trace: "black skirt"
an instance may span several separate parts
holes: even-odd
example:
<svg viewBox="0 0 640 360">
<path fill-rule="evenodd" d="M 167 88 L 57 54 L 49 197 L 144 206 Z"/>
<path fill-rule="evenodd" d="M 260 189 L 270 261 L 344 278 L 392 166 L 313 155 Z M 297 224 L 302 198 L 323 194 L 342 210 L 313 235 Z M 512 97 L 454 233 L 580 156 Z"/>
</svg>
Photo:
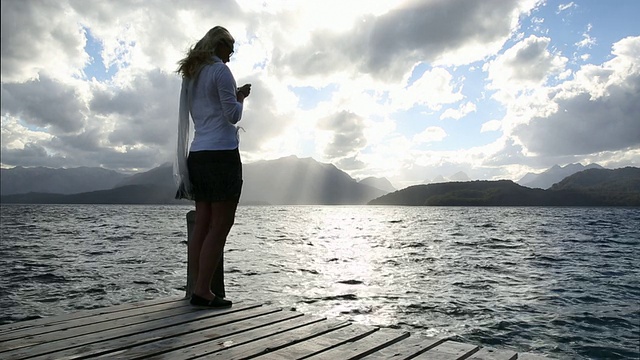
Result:
<svg viewBox="0 0 640 360">
<path fill-rule="evenodd" d="M 242 172 L 242 166 L 238 148 L 233 150 L 222 150 L 200 151 L 190 152 L 188 157 L 187 162 L 194 200 L 198 202 L 202 201 L 211 202 L 232 201 L 239 202 L 243 183 Z"/>
</svg>

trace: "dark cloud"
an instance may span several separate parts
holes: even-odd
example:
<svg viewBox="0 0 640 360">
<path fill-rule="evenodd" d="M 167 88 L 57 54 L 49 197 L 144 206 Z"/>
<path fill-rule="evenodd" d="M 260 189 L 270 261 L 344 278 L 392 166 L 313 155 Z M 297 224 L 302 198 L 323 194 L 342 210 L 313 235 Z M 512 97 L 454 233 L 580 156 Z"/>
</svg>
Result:
<svg viewBox="0 0 640 360">
<path fill-rule="evenodd" d="M 11 149 L 3 148 L 1 152 L 1 162 L 5 164 L 29 167 L 32 166 L 43 166 L 55 168 L 65 167 L 69 165 L 68 159 L 63 156 L 49 154 L 45 148 L 41 145 L 33 143 L 27 143 L 23 149 Z"/>
<path fill-rule="evenodd" d="M 518 137 L 529 150 L 542 155 L 563 155 L 592 154 L 604 151 L 620 150 L 632 147 L 640 146 L 640 75 L 636 74 L 627 78 L 623 84 L 610 85 L 607 89 L 607 93 L 600 97 L 594 97 L 585 91 L 575 96 L 555 100 L 558 106 L 558 111 L 547 117 L 536 117 L 530 120 L 529 125 L 521 125 L 514 129 L 514 135 Z"/>
<path fill-rule="evenodd" d="M 79 150 L 89 152 L 103 151 L 105 149 L 100 146 L 102 135 L 97 129 L 93 129 L 89 130 L 86 130 L 79 134 L 58 136 L 52 139 L 51 144 L 59 148 L 67 148 L 74 152 Z"/>
<path fill-rule="evenodd" d="M 177 75 L 164 72 L 156 69 L 146 73 L 139 74 L 129 84 L 127 88 L 117 89 L 112 94 L 102 93 L 91 102 L 91 109 L 104 116 L 112 115 L 116 122 L 114 130 L 108 135 L 109 142 L 113 145 L 133 145 L 142 144 L 152 146 L 157 145 L 166 147 L 174 143 L 177 130 L 178 99 L 180 84 L 180 80 Z M 98 118 L 91 121 L 100 121 Z"/>
<path fill-rule="evenodd" d="M 109 147 L 100 147 L 94 137 L 96 133 L 88 132 L 76 137 L 55 137 L 49 141 L 42 141 L 27 143 L 23 149 L 16 149 L 2 148 L 1 162 L 6 165 L 25 166 L 41 166 L 57 168 L 64 167 L 91 166 L 89 167 L 101 166 L 125 172 L 135 169 L 149 169 L 171 160 L 167 153 L 158 151 L 158 148 L 147 147 L 130 149 L 126 152 L 121 152 Z"/>
<path fill-rule="evenodd" d="M 238 85 L 241 86 L 246 83 L 252 83 L 252 90 L 249 98 L 245 101 L 242 118 L 238 125 L 243 128 L 240 132 L 241 150 L 250 152 L 259 151 L 264 143 L 282 134 L 285 129 L 290 126 L 293 121 L 303 121 L 300 119 L 294 119 L 291 114 L 283 114 L 277 107 L 277 95 L 270 91 L 266 83 L 258 77 L 254 76 L 245 78 L 236 78 Z"/>
<path fill-rule="evenodd" d="M 98 89 L 93 92 L 93 97 L 89 104 L 91 111 L 96 115 L 105 116 L 113 114 L 118 114 L 128 116 L 136 116 L 144 113 L 145 101 L 142 101 L 140 94 L 134 92 L 137 89 L 116 89 L 106 88 L 104 89 Z"/>
<path fill-rule="evenodd" d="M 82 158 L 85 162 L 88 158 L 94 163 L 101 164 L 111 169 L 118 170 L 126 172 L 132 169 L 149 169 L 174 160 L 167 152 L 159 151 L 160 148 L 148 147 L 138 148 L 128 149 L 127 152 L 119 152 L 110 148 L 103 151 L 89 154 Z"/>
<path fill-rule="evenodd" d="M 83 48 L 85 40 L 77 19 L 72 20 L 65 3 L 61 1 L 1 1 L 1 18 L 0 25 L 2 34 L 1 49 L 1 70 L 3 82 L 9 79 L 16 79 L 35 78 L 38 73 L 49 70 L 56 71 L 56 67 L 70 67 L 79 66 L 84 63 L 85 59 Z"/>
<path fill-rule="evenodd" d="M 524 148 L 520 145 L 515 143 L 514 139 L 507 139 L 504 145 L 498 152 L 493 154 L 489 157 L 484 159 L 485 160 L 481 163 L 486 166 L 498 166 L 518 164 L 522 164 L 527 161 L 527 157 L 523 153 Z"/>
<path fill-rule="evenodd" d="M 70 164 L 81 164 L 91 166 L 106 164 L 111 168 L 129 164 L 152 164 L 170 161 L 175 145 L 177 130 L 177 113 L 179 86 L 179 79 L 177 75 L 155 70 L 138 75 L 126 88 L 110 87 L 110 91 L 96 90 L 94 99 L 86 105 L 71 86 L 60 83 L 46 77 L 20 84 L 2 84 L 2 112 L 16 117 L 28 126 L 47 128 L 54 137 L 49 141 L 41 140 L 37 144 L 27 144 L 24 151 L 3 149 L 3 163 L 10 165 L 21 165 L 21 158 L 44 166 L 64 158 Z M 39 162 L 33 149 L 46 149 L 60 156 L 39 156 Z M 125 153 L 113 148 L 122 145 L 143 147 L 139 150 L 129 147 Z M 124 160 L 128 155 L 137 160 Z M 135 156 L 143 150 L 143 156 Z"/>
<path fill-rule="evenodd" d="M 87 107 L 73 87 L 53 80 L 45 76 L 41 76 L 39 80 L 35 80 L 22 83 L 2 83 L 2 113 L 18 117 L 25 123 L 32 126 L 51 128 L 52 133 L 72 133 L 80 131 L 84 126 Z"/>
<path fill-rule="evenodd" d="M 505 64 L 513 69 L 513 77 L 518 80 L 538 81 L 546 77 L 550 69 L 550 65 L 548 61 L 548 57 L 547 47 L 549 43 L 549 39 L 545 38 L 539 38 L 532 36 L 527 39 L 523 42 L 523 46 L 516 50 L 512 58 L 506 60 Z"/>
<path fill-rule="evenodd" d="M 361 161 L 356 157 L 358 156 L 355 156 L 341 159 L 335 163 L 335 166 L 344 171 L 351 171 L 365 169 L 369 166 L 368 165 L 362 161 Z"/>
<path fill-rule="evenodd" d="M 288 68 L 297 76 L 325 74 L 341 71 L 351 64 L 357 67 L 358 72 L 367 73 L 379 78 L 397 80 L 409 71 L 417 61 L 433 61 L 443 54 L 469 46 L 481 47 L 497 42 L 503 43 L 511 35 L 513 18 L 517 15 L 517 0 L 487 0 L 483 1 L 449 0 L 447 1 L 414 1 L 378 17 L 368 16 L 356 24 L 352 31 L 342 34 L 314 33 L 307 46 L 288 52 L 277 52 L 274 56 L 274 63 L 276 67 Z M 489 54 L 474 54 L 481 58 Z"/>
<path fill-rule="evenodd" d="M 166 49 L 179 49 L 183 53 L 211 28 L 217 25 L 228 26 L 237 23 L 243 23 L 245 15 L 239 5 L 233 0 L 222 0 L 160 1 L 153 2 L 121 0 L 99 1 L 73 0 L 69 3 L 77 13 L 91 25 L 91 30 L 100 33 L 111 30 L 114 24 L 120 23 L 124 26 L 135 26 L 137 38 L 136 45 L 144 54 L 158 63 L 175 64 L 175 70 L 179 59 L 171 58 L 175 54 Z M 187 38 L 181 21 L 176 21 L 176 16 L 189 16 L 191 24 L 208 24 L 203 27 L 199 27 L 201 33 L 198 38 Z"/>
<path fill-rule="evenodd" d="M 354 113 L 347 111 L 342 111 L 318 121 L 318 129 L 332 132 L 331 140 L 325 149 L 325 155 L 331 159 L 337 159 L 352 156 L 358 151 L 366 146 L 367 140 L 364 134 L 364 119 Z"/>
</svg>

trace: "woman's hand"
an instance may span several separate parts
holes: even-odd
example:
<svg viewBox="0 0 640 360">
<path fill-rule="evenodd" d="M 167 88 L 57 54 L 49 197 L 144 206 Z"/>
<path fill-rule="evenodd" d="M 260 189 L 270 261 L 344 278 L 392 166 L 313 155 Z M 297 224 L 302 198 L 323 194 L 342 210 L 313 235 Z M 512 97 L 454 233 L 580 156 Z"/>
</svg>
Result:
<svg viewBox="0 0 640 360">
<path fill-rule="evenodd" d="M 251 91 L 251 84 L 246 84 L 239 88 L 238 89 L 238 95 L 242 94 L 243 98 L 244 98 L 248 97 Z"/>
</svg>

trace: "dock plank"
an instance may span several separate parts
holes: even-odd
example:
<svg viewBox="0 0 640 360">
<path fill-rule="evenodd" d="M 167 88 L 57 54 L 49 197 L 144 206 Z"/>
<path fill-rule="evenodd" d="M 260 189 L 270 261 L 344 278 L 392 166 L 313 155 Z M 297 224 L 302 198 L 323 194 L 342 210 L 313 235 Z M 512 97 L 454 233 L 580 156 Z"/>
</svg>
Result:
<svg viewBox="0 0 640 360">
<path fill-rule="evenodd" d="M 162 298 L 142 301 L 86 310 L 81 310 L 74 312 L 51 316 L 43 318 L 23 321 L 8 324 L 0 325 L 0 341 L 9 334 L 15 331 L 31 328 L 46 327 L 58 323 L 63 323 L 71 320 L 123 311 L 137 309 L 141 309 L 145 307 L 168 303 L 181 302 L 186 298 L 174 296 L 175 297 Z"/>
<path fill-rule="evenodd" d="M 183 296 L 114 306 L 109 308 L 95 309 L 0 326 L 0 360 L 25 359 L 35 360 L 52 359 L 161 359 L 182 360 L 198 358 L 218 358 L 227 360 L 257 358 L 268 360 L 309 359 L 364 359 L 368 360 L 397 359 L 534 360 L 549 359 L 544 356 L 477 346 L 449 340 L 416 336 L 404 331 L 357 324 L 347 321 L 330 320 L 276 307 L 238 303 L 229 309 L 205 309 L 191 306 Z"/>
<path fill-rule="evenodd" d="M 430 349 L 414 358 L 420 360 L 424 359 L 437 360 L 461 360 L 466 359 L 479 350 L 479 346 L 448 340 Z"/>
<path fill-rule="evenodd" d="M 243 310 L 262 307 L 258 304 L 248 304 L 224 310 L 213 310 L 192 312 L 168 318 L 164 318 L 113 329 L 109 329 L 104 331 L 46 343 L 42 343 L 5 352 L 0 352 L 0 357 L 18 358 L 27 356 L 42 355 L 88 345 L 113 339 L 122 339 L 119 341 L 126 342 L 135 339 L 142 341 L 155 341 L 160 334 L 169 334 L 187 332 L 209 326 L 215 326 L 220 322 L 230 321 L 228 316 L 223 315 L 238 312 L 237 317 L 243 317 Z M 266 311 L 279 311 L 278 307 L 270 309 L 262 309 Z"/>
<path fill-rule="evenodd" d="M 301 313 L 292 311 L 279 311 L 256 317 L 249 318 L 215 327 L 170 337 L 157 341 L 138 346 L 131 347 L 118 351 L 105 354 L 96 358 L 111 359 L 115 357 L 119 359 L 131 359 L 159 355 L 177 350 L 227 337 L 285 321 L 300 318 L 305 315 Z"/>
<path fill-rule="evenodd" d="M 325 320 L 308 326 L 298 327 L 282 333 L 265 336 L 265 338 L 221 351 L 214 354 L 207 358 L 215 359 L 234 360 L 251 358 L 293 345 L 328 332 L 336 330 L 349 325 L 347 321 L 333 321 Z"/>
<path fill-rule="evenodd" d="M 296 344 L 259 356 L 259 359 L 280 360 L 299 359 L 309 357 L 328 350 L 346 343 L 355 341 L 372 333 L 380 329 L 379 328 L 354 324 L 349 324 L 351 325 L 318 336 Z"/>
<path fill-rule="evenodd" d="M 174 326 L 165 327 L 154 329 L 126 336 L 120 336 L 93 342 L 78 346 L 47 353 L 33 359 L 33 360 L 54 359 L 94 358 L 107 354 L 107 358 L 114 358 L 110 353 L 117 353 L 132 348 L 154 343 L 161 341 L 175 339 L 182 335 L 189 335 L 196 332 L 238 322 L 256 318 L 275 313 L 281 312 L 281 309 L 273 307 L 254 307 L 231 313 L 226 313 L 211 317 L 204 317 L 189 323 L 181 323 L 177 322 Z M 210 312 L 219 312 L 222 310 L 210 310 Z"/>
<path fill-rule="evenodd" d="M 149 312 L 136 312 L 132 310 L 85 318 L 71 320 L 65 323 L 58 323 L 48 329 L 48 331 L 40 332 L 41 329 L 26 329 L 26 331 L 18 331 L 22 336 L 0 343 L 0 351 L 12 349 L 71 338 L 104 331 L 133 325 L 198 311 L 198 309 L 189 305 L 187 301 L 183 301 L 182 306 L 167 307 L 160 305 L 162 310 L 158 310 L 154 307 L 148 307 L 143 310 L 154 310 Z M 34 330 L 37 334 L 32 334 Z"/>
<path fill-rule="evenodd" d="M 307 358 L 316 360 L 325 359 L 329 360 L 338 359 L 348 360 L 355 359 L 360 359 L 384 348 L 385 347 L 402 340 L 410 336 L 411 335 L 407 332 L 389 329 L 381 329 L 367 336 L 352 342 L 347 343 L 312 356 Z"/>
<path fill-rule="evenodd" d="M 413 336 L 413 335 L 408 338 L 384 348 L 369 355 L 363 358 L 367 360 L 375 360 L 392 359 L 396 360 L 411 359 L 420 354 L 446 341 L 446 339 L 442 339 L 427 337 Z"/>
<path fill-rule="evenodd" d="M 212 358 L 218 353 L 229 349 L 239 347 L 262 339 L 305 326 L 311 325 L 325 321 L 327 319 L 305 316 L 285 321 L 277 324 L 269 325 L 256 329 L 197 345 L 151 357 L 148 359 L 159 359 L 182 360 L 191 359 L 207 355 L 206 358 Z"/>
</svg>

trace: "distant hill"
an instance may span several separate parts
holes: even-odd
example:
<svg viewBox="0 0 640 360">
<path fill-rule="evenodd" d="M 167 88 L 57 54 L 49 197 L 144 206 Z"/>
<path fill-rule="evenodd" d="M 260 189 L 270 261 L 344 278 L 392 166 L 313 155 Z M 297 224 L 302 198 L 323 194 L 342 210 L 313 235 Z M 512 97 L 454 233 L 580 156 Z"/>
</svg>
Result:
<svg viewBox="0 0 640 360">
<path fill-rule="evenodd" d="M 552 185 L 561 181 L 565 178 L 569 176 L 587 169 L 602 169 L 604 168 L 597 164 L 591 164 L 584 166 L 579 163 L 574 164 L 569 164 L 563 167 L 556 165 L 539 174 L 529 173 L 519 180 L 518 184 L 528 187 L 533 188 L 549 189 Z"/>
<path fill-rule="evenodd" d="M 383 177 L 382 178 L 378 177 L 368 177 L 359 181 L 360 184 L 368 185 L 369 186 L 382 190 L 388 193 L 389 192 L 396 191 L 395 187 L 393 186 L 389 180 Z"/>
<path fill-rule="evenodd" d="M 119 187 L 129 185 L 157 185 L 161 186 L 174 187 L 175 185 L 173 178 L 173 163 L 166 163 L 148 171 L 132 175 L 124 179 L 113 187 Z"/>
<path fill-rule="evenodd" d="M 548 206 L 571 205 L 596 205 L 589 199 L 576 199 L 569 196 L 547 196 L 545 190 L 527 188 L 508 180 L 494 181 L 451 182 L 411 186 L 405 189 L 385 195 L 368 203 L 372 205 L 398 205 L 421 206 Z"/>
<path fill-rule="evenodd" d="M 441 175 L 439 175 L 434 178 L 433 179 L 424 181 L 425 184 L 429 184 L 442 183 L 456 181 L 470 181 L 471 179 L 465 172 L 461 171 L 460 171 L 448 177 L 445 177 Z"/>
<path fill-rule="evenodd" d="M 169 187 L 154 185 L 128 185 L 122 187 L 106 190 L 95 191 L 76 194 L 71 194 L 31 193 L 2 196 L 2 203 L 25 203 L 48 204 L 184 204 L 184 201 L 174 200 L 175 190 L 173 187 Z"/>
<path fill-rule="evenodd" d="M 98 190 L 110 189 L 129 176 L 112 170 L 94 167 L 83 167 L 64 169 L 57 169 L 42 167 L 27 168 L 21 167 L 15 167 L 8 169 L 0 169 L 0 195 L 7 195 L 34 192 L 68 194 L 79 193 Z"/>
<path fill-rule="evenodd" d="M 243 164 L 243 175 L 244 181 L 241 199 L 241 204 L 270 204 L 277 205 L 296 204 L 300 205 L 327 204 L 365 204 L 370 200 L 387 192 L 363 184 L 359 184 L 346 173 L 338 169 L 334 165 L 320 163 L 311 158 L 298 158 L 296 155 L 273 160 L 266 160 L 253 163 Z M 172 164 L 165 164 L 144 173 L 137 174 L 125 180 L 121 184 L 148 184 L 168 186 L 175 186 L 173 182 L 173 169 Z"/>
<path fill-rule="evenodd" d="M 525 187 L 508 180 L 490 181 L 454 182 L 414 186 L 388 194 L 373 200 L 368 204 L 375 205 L 445 206 L 640 206 L 640 168 L 625 168 L 616 170 L 592 169 L 570 176 L 551 190 L 536 189 Z"/>
<path fill-rule="evenodd" d="M 275 205 L 296 204 L 320 205 L 339 204 L 365 204 L 369 201 L 386 193 L 386 191 L 360 183 L 333 165 L 320 163 L 311 158 L 301 159 L 294 156 L 284 158 L 247 164 L 243 166 L 244 183 L 241 204 L 271 204 Z M 2 196 L 1 202 L 6 203 L 121 203 L 160 204 L 183 203 L 174 201 L 175 189 L 172 164 L 164 164 L 156 168 L 120 180 L 114 189 L 81 193 L 73 196 L 60 196 L 42 191 L 12 196 Z M 39 181 L 45 181 L 42 177 Z"/>
<path fill-rule="evenodd" d="M 627 167 L 615 170 L 605 169 L 588 169 L 575 174 L 568 177 L 550 188 L 554 191 L 560 191 L 567 190 L 580 191 L 586 194 L 605 203 L 613 205 L 624 205 L 630 203 L 640 204 L 640 168 L 632 167 Z"/>
<path fill-rule="evenodd" d="M 469 181 L 471 180 L 468 175 L 464 172 L 462 171 L 460 171 L 450 176 L 449 179 L 451 181 Z"/>
<path fill-rule="evenodd" d="M 364 184 L 360 184 L 348 175 L 331 164 L 320 163 L 311 158 L 299 158 L 295 156 L 291 156 L 283 158 L 246 164 L 243 168 L 245 182 L 241 202 L 253 202 L 273 204 L 291 204 L 296 205 L 311 204 L 322 204 L 326 205 L 339 204 L 364 204 L 386 192 Z"/>
<path fill-rule="evenodd" d="M 437 176 L 431 180 L 426 180 L 425 183 L 444 183 L 450 181 L 441 175 L 439 175 Z"/>
</svg>

